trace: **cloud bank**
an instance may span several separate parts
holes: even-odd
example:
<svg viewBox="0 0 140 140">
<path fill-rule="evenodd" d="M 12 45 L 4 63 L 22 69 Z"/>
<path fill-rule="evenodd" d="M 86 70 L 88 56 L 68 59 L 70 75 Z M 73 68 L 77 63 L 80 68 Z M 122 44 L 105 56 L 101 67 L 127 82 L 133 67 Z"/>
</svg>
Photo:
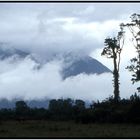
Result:
<svg viewBox="0 0 140 140">
<path fill-rule="evenodd" d="M 139 14 L 139 4 L 119 4 L 107 3 L 77 4 L 65 4 L 67 3 L 60 4 L 50 3 L 40 4 L 42 3 L 34 4 L 13 4 L 8 4 L 0 3 L 0 42 L 5 42 L 9 48 L 13 47 L 22 50 L 30 52 L 39 62 L 43 63 L 43 67 L 37 71 L 36 68 L 39 65 L 29 57 L 19 60 L 14 61 L 12 57 L 8 60 L 0 61 L 0 96 L 1 98 L 5 97 L 9 99 L 17 97 L 21 97 L 26 99 L 41 98 L 60 98 L 66 97 L 88 99 L 95 100 L 99 99 L 100 100 L 104 99 L 113 94 L 112 75 L 107 73 L 100 75 L 89 75 L 81 74 L 75 77 L 68 78 L 64 82 L 62 79 L 60 73 L 63 57 L 69 54 L 73 55 L 72 59 L 79 57 L 83 57 L 87 55 L 90 55 L 108 67 L 112 70 L 112 61 L 100 56 L 103 46 L 104 48 L 104 39 L 109 36 L 116 36 L 117 31 L 119 31 L 119 25 L 120 23 L 129 21 L 129 16 L 135 12 Z M 135 50 L 132 51 L 129 38 L 126 42 L 125 47 L 122 53 L 121 71 L 120 80 L 121 84 L 120 89 L 122 97 L 129 97 L 129 95 L 134 93 L 137 85 L 132 86 L 130 79 L 132 75 L 125 70 L 125 66 L 129 63 L 129 59 L 135 56 Z"/>
<path fill-rule="evenodd" d="M 3 72 L 1 69 L 0 78 L 0 98 L 5 98 L 12 99 L 16 98 L 31 99 L 41 99 L 48 98 L 46 99 L 61 98 L 68 98 L 90 100 L 102 100 L 112 95 L 113 91 L 112 78 L 112 74 L 108 73 L 106 73 L 99 75 L 93 74 L 91 75 L 81 74 L 74 77 L 67 78 L 66 80 L 62 80 L 60 73 L 62 63 L 58 61 L 52 61 L 48 63 L 45 64 L 41 69 L 37 70 L 35 68 L 37 65 L 34 61 L 27 57 L 27 58 L 19 62 L 12 63 L 12 64 L 6 61 L 4 62 L 5 61 L 0 62 L 0 63 L 3 67 Z M 129 78 L 131 77 L 130 73 L 128 77 L 127 73 L 122 73 L 121 80 L 121 96 L 124 97 L 129 97 L 129 95 L 133 94 L 134 90 Z"/>
</svg>

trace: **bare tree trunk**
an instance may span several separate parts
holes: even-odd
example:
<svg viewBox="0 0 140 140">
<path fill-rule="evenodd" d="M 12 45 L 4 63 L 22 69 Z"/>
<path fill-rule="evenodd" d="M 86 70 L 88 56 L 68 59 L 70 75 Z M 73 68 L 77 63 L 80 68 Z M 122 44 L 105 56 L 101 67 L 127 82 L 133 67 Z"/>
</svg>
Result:
<svg viewBox="0 0 140 140">
<path fill-rule="evenodd" d="M 119 96 L 119 75 L 117 71 L 113 73 L 114 75 L 114 100 L 118 102 L 120 97 Z"/>
<path fill-rule="evenodd" d="M 118 102 L 120 98 L 119 93 L 119 73 L 117 67 L 117 63 L 116 58 L 117 60 L 116 54 L 114 54 L 114 60 L 113 58 L 114 64 L 114 69 L 113 73 L 114 81 L 114 98 L 115 102 Z"/>
</svg>

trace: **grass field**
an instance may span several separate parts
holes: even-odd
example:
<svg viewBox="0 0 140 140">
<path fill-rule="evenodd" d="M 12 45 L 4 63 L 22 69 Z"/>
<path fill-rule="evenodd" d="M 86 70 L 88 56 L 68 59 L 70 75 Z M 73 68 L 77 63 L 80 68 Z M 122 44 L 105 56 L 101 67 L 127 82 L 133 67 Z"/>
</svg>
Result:
<svg viewBox="0 0 140 140">
<path fill-rule="evenodd" d="M 73 122 L 61 122 L 41 121 L 26 121 L 22 122 L 14 121 L 8 121 L 4 122 L 0 122 L 0 136 L 1 138 L 8 137 L 6 138 L 15 137 L 27 138 L 32 137 L 37 138 L 42 137 L 49 138 L 53 137 L 62 138 L 62 137 L 67 138 L 77 137 L 84 138 L 91 138 L 89 137 L 95 138 L 99 138 L 103 137 L 108 138 L 112 138 L 123 137 L 121 138 L 130 137 L 136 137 L 134 138 L 140 137 L 140 125 L 136 124 L 77 124 Z"/>
</svg>

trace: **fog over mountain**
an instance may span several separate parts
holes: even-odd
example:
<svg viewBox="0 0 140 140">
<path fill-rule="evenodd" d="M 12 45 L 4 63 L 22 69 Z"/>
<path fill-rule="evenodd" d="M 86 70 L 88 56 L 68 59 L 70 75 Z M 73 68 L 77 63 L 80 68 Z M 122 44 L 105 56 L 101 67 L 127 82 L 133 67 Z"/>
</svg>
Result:
<svg viewBox="0 0 140 140">
<path fill-rule="evenodd" d="M 78 57 L 73 54 L 69 53 L 71 54 L 64 55 L 60 57 L 55 56 L 52 58 L 44 59 L 43 62 L 36 57 L 36 55 L 31 54 L 31 53 L 16 49 L 11 47 L 12 48 L 7 48 L 6 44 L 2 44 L 1 42 L 0 51 L 0 59 L 1 61 L 6 60 L 10 60 L 12 65 L 12 61 L 14 62 L 18 61 L 22 59 L 23 60 L 26 58 L 32 59 L 31 60 L 39 66 L 35 68 L 39 69 L 38 70 L 42 68 L 45 64 L 50 62 L 56 60 L 62 61 L 62 67 L 60 73 L 60 74 L 64 80 L 65 79 L 72 76 L 76 76 L 83 73 L 88 74 L 86 75 L 93 74 L 101 74 L 107 72 L 112 72 L 108 68 L 101 63 L 95 59 L 89 56 L 85 56 L 81 57 L 81 56 Z"/>
<path fill-rule="evenodd" d="M 129 3 L 122 4 L 120 3 L 89 3 L 68 4 L 66 3 L 61 4 L 55 3 L 25 3 L 21 4 L 17 3 L 0 3 L 0 55 L 0 98 L 6 98 L 10 100 L 15 98 L 32 99 L 41 99 L 48 98 L 46 99 L 61 98 L 68 98 L 91 100 L 102 100 L 113 94 L 112 77 L 111 71 L 113 70 L 112 61 L 100 55 L 104 46 L 104 39 L 107 37 L 114 37 L 119 30 L 119 23 L 130 21 L 129 20 L 130 15 L 134 13 L 140 13 L 139 4 Z M 131 37 L 124 41 L 126 46 L 122 52 L 120 72 L 120 84 L 121 97 L 128 97 L 136 91 L 137 84 L 133 86 L 130 80 L 132 75 L 124 68 L 129 64 L 129 60 L 135 55 L 135 51 L 130 42 Z"/>
</svg>

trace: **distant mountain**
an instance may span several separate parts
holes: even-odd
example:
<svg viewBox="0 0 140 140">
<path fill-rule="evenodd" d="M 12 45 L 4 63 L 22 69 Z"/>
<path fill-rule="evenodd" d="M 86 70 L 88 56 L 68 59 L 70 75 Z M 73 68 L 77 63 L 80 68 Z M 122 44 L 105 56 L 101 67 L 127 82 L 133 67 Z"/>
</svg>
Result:
<svg viewBox="0 0 140 140">
<path fill-rule="evenodd" d="M 28 106 L 31 108 L 48 108 L 49 104 L 49 100 L 28 100 L 30 101 L 26 101 Z"/>
<path fill-rule="evenodd" d="M 91 57 L 87 56 L 81 59 L 78 59 L 76 60 L 68 66 L 66 68 L 65 66 L 61 73 L 64 80 L 65 79 L 69 77 L 74 76 L 75 76 L 82 73 L 89 74 L 100 74 L 108 72 L 111 72 L 111 70 L 109 69 L 101 63 L 95 59 L 94 59 Z"/>
<path fill-rule="evenodd" d="M 49 102 L 49 100 L 45 99 L 47 100 L 31 100 L 25 101 L 30 108 L 48 108 Z M 11 107 L 11 109 L 16 107 L 15 106 L 16 101 L 23 100 L 21 99 L 15 99 L 8 101 L 10 100 L 4 99 L 0 99 L 0 109 L 5 108 L 6 108 L 10 109 Z"/>
<path fill-rule="evenodd" d="M 44 64 L 50 61 L 52 61 L 58 59 L 65 59 L 64 66 L 62 69 L 61 74 L 64 81 L 67 77 L 75 76 L 82 73 L 89 74 L 100 74 L 108 72 L 112 72 L 108 68 L 98 61 L 89 56 L 83 57 L 82 58 L 80 57 L 76 58 L 76 55 L 69 53 L 71 54 L 65 54 L 65 55 L 61 57 L 57 57 L 57 55 L 52 59 L 48 60 L 44 58 L 43 60 L 38 58 L 36 55 L 31 54 L 28 52 L 14 48 L 10 47 L 12 48 L 1 47 L 1 44 L 0 47 L 0 60 L 4 60 L 11 57 L 15 59 L 12 60 L 17 60 L 23 58 L 23 59 L 28 56 L 36 63 L 39 65 L 33 69 L 37 69 L 38 70 L 43 67 Z"/>
<path fill-rule="evenodd" d="M 34 69 L 40 69 L 42 65 L 41 61 L 38 60 L 34 54 L 32 54 L 29 52 L 14 48 L 13 47 L 9 48 L 1 47 L 0 45 L 0 60 L 2 61 L 10 58 L 10 60 L 17 61 L 21 59 L 23 59 L 27 57 L 29 58 L 37 64 L 36 68 L 35 66 Z"/>
<path fill-rule="evenodd" d="M 6 99 L 0 99 L 0 109 L 4 108 L 11 109 L 9 108 L 14 108 L 15 106 L 15 102 L 17 101 L 14 100 L 10 101 Z"/>
<path fill-rule="evenodd" d="M 0 60 L 3 60 L 10 57 L 14 56 L 18 56 L 20 58 L 25 58 L 28 54 L 29 56 L 29 53 L 18 49 L 12 48 L 8 48 L 0 47 Z"/>
</svg>

